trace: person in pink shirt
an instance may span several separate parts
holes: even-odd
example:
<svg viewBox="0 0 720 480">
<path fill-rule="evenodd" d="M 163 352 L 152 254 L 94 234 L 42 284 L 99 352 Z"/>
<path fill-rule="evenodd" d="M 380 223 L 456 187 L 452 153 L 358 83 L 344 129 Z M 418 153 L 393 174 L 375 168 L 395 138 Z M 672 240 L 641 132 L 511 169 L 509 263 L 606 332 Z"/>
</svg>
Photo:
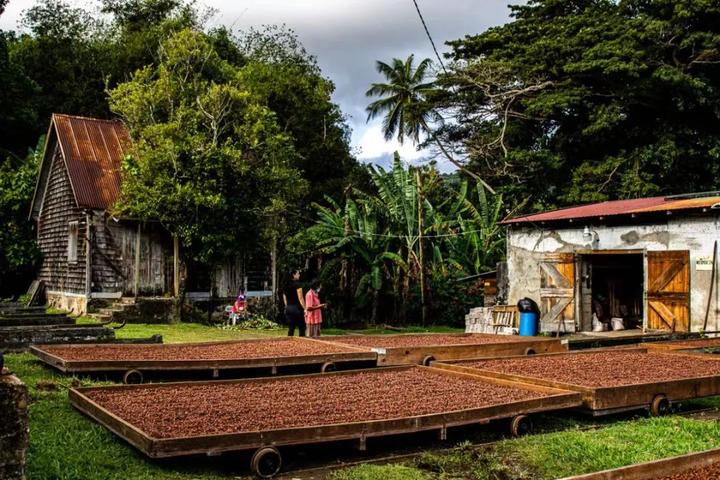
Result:
<svg viewBox="0 0 720 480">
<path fill-rule="evenodd" d="M 308 336 L 316 338 L 320 336 L 320 328 L 322 321 L 322 309 L 326 307 L 326 304 L 321 303 L 318 295 L 320 290 L 320 283 L 317 279 L 311 283 L 311 287 L 305 297 L 305 321 L 307 328 Z"/>
</svg>

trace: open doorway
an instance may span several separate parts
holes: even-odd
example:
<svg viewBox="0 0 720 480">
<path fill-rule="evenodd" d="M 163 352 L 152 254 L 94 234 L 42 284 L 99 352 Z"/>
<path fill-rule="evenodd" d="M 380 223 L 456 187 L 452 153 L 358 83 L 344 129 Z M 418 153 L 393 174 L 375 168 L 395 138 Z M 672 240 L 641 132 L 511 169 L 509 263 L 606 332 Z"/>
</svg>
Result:
<svg viewBox="0 0 720 480">
<path fill-rule="evenodd" d="M 614 254 L 596 253 L 581 256 L 581 330 L 589 331 L 629 330 L 643 327 L 644 291 L 644 262 L 642 253 Z"/>
</svg>

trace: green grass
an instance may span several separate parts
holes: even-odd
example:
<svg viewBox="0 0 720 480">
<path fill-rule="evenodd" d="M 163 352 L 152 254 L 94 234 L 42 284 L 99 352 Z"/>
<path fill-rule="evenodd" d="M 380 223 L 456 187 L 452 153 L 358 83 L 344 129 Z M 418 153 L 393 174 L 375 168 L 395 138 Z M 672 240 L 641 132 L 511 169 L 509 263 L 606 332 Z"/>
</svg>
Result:
<svg viewBox="0 0 720 480">
<path fill-rule="evenodd" d="M 194 323 L 180 323 L 176 324 L 127 324 L 122 328 L 116 331 L 116 337 L 120 339 L 147 338 L 156 334 L 162 335 L 165 343 L 216 341 L 269 337 L 286 335 L 287 331 L 285 327 L 269 330 L 230 330 Z M 357 330 L 353 330 L 338 328 L 327 328 L 322 331 L 322 335 L 371 334 L 426 333 L 462 333 L 462 329 L 444 326 L 430 326 L 426 327 L 410 326 L 397 329 L 373 328 Z M 79 317 L 76 322 L 85 324 L 98 322 L 94 319 L 87 317 Z"/>
<path fill-rule="evenodd" d="M 622 422 L 597 430 L 575 431 L 566 431 L 511 440 L 502 443 L 498 449 L 505 457 L 522 461 L 535 468 L 543 478 L 555 478 L 586 473 L 638 463 L 720 447 L 720 423 L 713 421 L 700 421 L 677 416 L 670 416 L 662 418 L 649 418 Z"/>
<path fill-rule="evenodd" d="M 162 324 L 127 324 L 122 328 L 116 331 L 116 337 L 121 339 L 140 338 L 146 338 L 156 334 L 162 335 L 164 343 L 198 342 L 232 340 L 287 335 L 287 329 L 261 330 L 225 330 L 221 328 L 192 323 L 180 323 L 172 325 Z"/>
<path fill-rule="evenodd" d="M 389 465 L 362 465 L 333 472 L 329 477 L 330 480 L 428 480 L 432 478 L 430 474 L 420 469 L 398 464 L 393 464 Z"/>
</svg>

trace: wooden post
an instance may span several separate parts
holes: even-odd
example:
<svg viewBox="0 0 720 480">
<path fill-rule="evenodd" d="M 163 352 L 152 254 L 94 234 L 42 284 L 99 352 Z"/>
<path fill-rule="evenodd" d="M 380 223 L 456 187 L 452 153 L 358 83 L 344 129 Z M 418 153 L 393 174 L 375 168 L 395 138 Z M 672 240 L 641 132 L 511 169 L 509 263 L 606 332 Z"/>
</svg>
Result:
<svg viewBox="0 0 720 480">
<path fill-rule="evenodd" d="M 273 234 L 271 250 L 271 276 L 272 274 L 271 283 L 271 287 L 273 300 L 277 301 L 277 244 L 277 235 Z"/>
<path fill-rule="evenodd" d="M 86 267 L 85 290 L 86 295 L 89 300 L 91 295 L 92 275 L 92 261 L 91 238 L 91 215 L 88 213 L 86 213 L 86 246 L 85 250 L 86 260 Z"/>
<path fill-rule="evenodd" d="M 138 221 L 137 233 L 135 245 L 135 258 L 134 281 L 134 293 L 136 299 L 139 296 L 140 272 L 140 260 L 141 238 L 141 223 Z"/>
<path fill-rule="evenodd" d="M 426 324 L 427 316 L 427 308 L 425 300 L 425 287 L 424 270 L 423 235 L 422 230 L 423 232 L 422 185 L 420 171 L 416 169 L 418 207 L 418 245 L 419 275 L 421 295 L 422 326 Z"/>
<path fill-rule="evenodd" d="M 180 288 L 179 257 L 179 239 L 177 234 L 173 234 L 173 238 L 173 291 L 175 298 L 179 297 Z"/>
</svg>

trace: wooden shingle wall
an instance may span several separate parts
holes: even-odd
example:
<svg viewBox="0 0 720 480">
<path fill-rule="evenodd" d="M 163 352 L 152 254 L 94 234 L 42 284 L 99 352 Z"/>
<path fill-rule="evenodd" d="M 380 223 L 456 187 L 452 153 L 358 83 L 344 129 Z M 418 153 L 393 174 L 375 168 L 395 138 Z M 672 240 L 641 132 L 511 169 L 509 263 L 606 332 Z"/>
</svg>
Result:
<svg viewBox="0 0 720 480">
<path fill-rule="evenodd" d="M 136 251 L 138 244 L 138 223 L 130 221 L 117 221 L 99 212 L 93 216 L 93 291 L 102 292 L 121 292 L 125 295 L 134 295 L 135 285 Z M 160 226 L 152 223 L 141 224 L 139 243 L 140 251 L 139 266 L 139 294 L 143 296 L 161 296 L 172 293 L 173 268 L 173 250 L 171 235 Z"/>
<path fill-rule="evenodd" d="M 38 242 L 42 257 L 42 261 L 38 278 L 45 282 L 46 290 L 81 294 L 85 293 L 85 281 L 86 263 L 85 259 L 86 245 L 86 227 L 85 215 L 76 205 L 66 168 L 60 151 L 55 144 L 51 169 L 40 213 L 38 224 Z M 68 244 L 69 224 L 73 221 L 77 221 L 79 226 L 78 237 L 77 261 L 70 263 L 68 259 Z"/>
</svg>

